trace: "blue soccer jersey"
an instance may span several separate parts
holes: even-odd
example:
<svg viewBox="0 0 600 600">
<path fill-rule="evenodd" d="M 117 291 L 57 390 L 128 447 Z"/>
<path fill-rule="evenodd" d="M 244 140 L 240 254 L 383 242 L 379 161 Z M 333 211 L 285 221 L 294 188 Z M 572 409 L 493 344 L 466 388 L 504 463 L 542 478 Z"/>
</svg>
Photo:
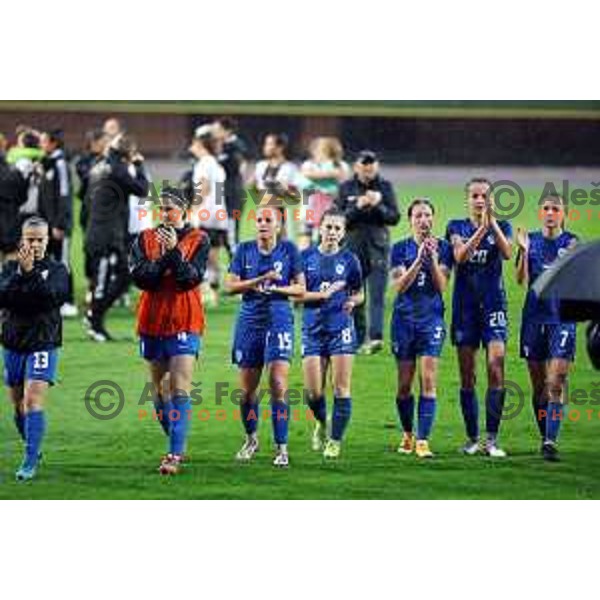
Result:
<svg viewBox="0 0 600 600">
<path fill-rule="evenodd" d="M 307 292 L 323 292 L 336 282 L 345 282 L 345 287 L 331 296 L 328 300 L 306 303 L 303 315 L 303 356 L 328 356 L 340 354 L 353 354 L 356 350 L 356 337 L 352 315 L 345 312 L 344 306 L 348 299 L 361 290 L 363 283 L 359 261 L 351 251 L 344 249 L 335 254 L 324 254 L 316 247 L 311 247 L 303 252 L 301 256 L 303 271 L 305 275 Z"/>
<path fill-rule="evenodd" d="M 578 239 L 576 235 L 566 231 L 562 232 L 559 236 L 553 239 L 544 237 L 541 231 L 529 233 L 528 271 L 529 275 L 529 289 L 527 294 L 523 311 L 523 320 L 531 321 L 539 323 L 546 323 L 557 324 L 561 322 L 559 311 L 559 303 L 557 299 L 540 300 L 531 287 L 537 279 L 545 270 L 549 269 L 556 260 L 565 254 L 568 250 Z"/>
<path fill-rule="evenodd" d="M 241 367 L 257 367 L 276 360 L 290 361 L 293 353 L 294 328 L 292 307 L 288 298 L 270 290 L 270 287 L 264 287 L 261 291 L 249 291 L 243 294 L 241 307 L 234 334 L 233 361 Z M 260 251 L 256 241 L 249 241 L 239 245 L 229 269 L 232 274 L 236 275 L 242 280 L 254 279 L 271 271 L 276 271 L 282 278 L 277 282 L 268 282 L 266 286 L 290 286 L 301 271 L 300 255 L 295 245 L 288 241 L 280 241 L 270 253 L 266 254 Z"/>
<path fill-rule="evenodd" d="M 422 266 L 415 280 L 407 290 L 397 295 L 394 305 L 391 336 L 393 353 L 400 360 L 413 360 L 418 356 L 440 356 L 446 333 L 444 321 L 444 305 L 442 295 L 435 287 L 431 271 L 431 259 L 427 257 L 423 262 Z M 408 238 L 398 242 L 392 247 L 391 264 L 392 269 L 402 268 L 409 269 L 417 258 L 419 247 L 414 238 Z M 453 256 L 451 246 L 444 240 L 438 240 L 439 263 L 450 271 L 453 265 Z"/>
<path fill-rule="evenodd" d="M 494 232 L 490 229 L 477 248 L 466 262 L 456 265 L 456 276 L 453 297 L 453 310 L 452 333 L 453 342 L 459 346 L 479 347 L 482 343 L 486 345 L 493 341 L 506 341 L 508 335 L 507 302 L 503 279 L 503 258 L 498 247 Z M 451 243 L 457 236 L 465 243 L 475 234 L 478 228 L 470 219 L 449 221 L 445 238 Z M 512 225 L 507 221 L 499 221 L 498 225 L 507 239 L 512 239 Z"/>
<path fill-rule="evenodd" d="M 520 349 L 522 358 L 534 361 L 543 361 L 555 358 L 574 360 L 576 344 L 576 323 L 564 322 L 560 320 L 559 301 L 555 298 L 541 300 L 531 288 L 537 278 L 568 250 L 579 238 L 570 232 L 562 232 L 557 238 L 545 238 L 540 230 L 529 234 L 528 270 L 529 276 L 529 287 L 522 314 L 521 339 Z"/>
</svg>

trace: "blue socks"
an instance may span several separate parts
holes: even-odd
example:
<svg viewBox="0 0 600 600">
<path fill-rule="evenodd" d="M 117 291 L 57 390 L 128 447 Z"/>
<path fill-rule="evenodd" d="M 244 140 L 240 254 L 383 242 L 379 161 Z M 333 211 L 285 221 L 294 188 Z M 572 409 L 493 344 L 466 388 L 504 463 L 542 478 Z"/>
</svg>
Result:
<svg viewBox="0 0 600 600">
<path fill-rule="evenodd" d="M 23 441 L 26 441 L 25 422 L 25 416 L 22 412 L 16 411 L 14 414 L 14 422 L 18 432 Z"/>
<path fill-rule="evenodd" d="M 24 416 L 25 424 L 26 447 L 25 452 L 25 465 L 28 467 L 36 467 L 46 427 L 46 419 L 44 411 L 38 410 L 29 412 Z"/>
<path fill-rule="evenodd" d="M 503 389 L 488 389 L 486 397 L 486 431 L 489 436 L 496 436 L 499 430 L 500 424 L 502 418 L 505 396 L 505 390 Z"/>
<path fill-rule="evenodd" d="M 407 433 L 412 433 L 413 429 L 414 413 L 415 403 L 414 396 L 411 395 L 405 398 L 396 397 L 396 404 L 397 410 L 403 431 Z"/>
<path fill-rule="evenodd" d="M 559 434 L 560 426 L 564 416 L 564 406 L 560 403 L 550 402 L 548 405 L 546 423 L 545 440 L 556 444 Z"/>
<path fill-rule="evenodd" d="M 170 433 L 170 426 L 166 408 L 166 403 L 164 403 L 162 398 L 157 398 L 154 402 L 156 417 L 159 421 L 164 432 L 168 436 Z"/>
<path fill-rule="evenodd" d="M 436 399 L 433 397 L 420 396 L 418 407 L 418 415 L 417 438 L 419 440 L 426 440 L 429 438 L 435 417 L 436 405 Z"/>
<path fill-rule="evenodd" d="M 290 416 L 289 413 L 289 407 L 284 402 L 273 401 L 271 409 L 274 440 L 276 445 L 286 445 L 288 441 L 288 425 Z"/>
<path fill-rule="evenodd" d="M 164 403 L 164 410 L 169 421 L 170 445 L 170 453 L 176 455 L 182 455 L 185 450 L 186 443 L 190 422 L 188 410 L 191 411 L 191 401 L 190 397 L 184 396 L 174 397 L 172 402 Z"/>
<path fill-rule="evenodd" d="M 327 414 L 326 401 L 325 396 L 321 396 L 313 400 L 309 400 L 308 404 L 310 409 L 313 413 L 316 420 L 325 425 L 327 418 Z"/>
<path fill-rule="evenodd" d="M 351 398 L 336 398 L 334 400 L 334 405 L 333 409 L 331 437 L 334 441 L 341 441 L 350 419 L 352 410 L 352 402 Z"/>
<path fill-rule="evenodd" d="M 241 415 L 245 431 L 247 435 L 252 435 L 256 433 L 258 425 L 259 413 L 259 405 L 254 401 L 248 401 L 241 404 Z"/>
<path fill-rule="evenodd" d="M 477 440 L 479 437 L 479 411 L 477 395 L 475 389 L 460 389 L 460 398 L 461 408 L 465 425 L 467 436 L 470 440 Z"/>
<path fill-rule="evenodd" d="M 539 401 L 537 396 L 533 395 L 532 398 L 532 403 L 534 412 L 534 416 L 539 429 L 540 434 L 543 439 L 546 435 L 546 423 L 548 411 L 548 401 Z"/>
</svg>

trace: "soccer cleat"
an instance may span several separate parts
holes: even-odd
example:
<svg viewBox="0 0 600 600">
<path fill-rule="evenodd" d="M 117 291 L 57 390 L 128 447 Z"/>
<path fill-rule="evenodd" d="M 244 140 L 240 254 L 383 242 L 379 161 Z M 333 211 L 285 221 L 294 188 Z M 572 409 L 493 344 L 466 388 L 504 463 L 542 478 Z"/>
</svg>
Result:
<svg viewBox="0 0 600 600">
<path fill-rule="evenodd" d="M 172 454 L 168 454 L 164 456 L 159 467 L 159 473 L 162 475 L 176 475 L 180 472 L 183 461 L 182 456 Z"/>
<path fill-rule="evenodd" d="M 322 452 L 325 446 L 327 439 L 326 424 L 319 421 L 317 421 L 314 428 L 312 436 L 312 450 L 316 452 Z"/>
<path fill-rule="evenodd" d="M 478 440 L 469 439 L 465 443 L 461 449 L 461 453 L 465 455 L 472 456 L 477 455 L 481 450 L 481 448 Z"/>
<path fill-rule="evenodd" d="M 382 340 L 373 340 L 366 342 L 359 348 L 358 353 L 362 355 L 373 355 L 378 353 L 383 350 L 384 344 Z"/>
<path fill-rule="evenodd" d="M 412 454 L 414 449 L 414 445 L 415 439 L 414 434 L 405 432 L 404 431 L 401 443 L 397 451 L 398 453 L 407 455 Z"/>
<path fill-rule="evenodd" d="M 88 335 L 92 341 L 99 343 L 104 343 L 109 342 L 115 340 L 108 332 L 105 328 L 101 327 L 93 327 L 88 330 Z"/>
<path fill-rule="evenodd" d="M 64 318 L 75 318 L 80 314 L 76 305 L 70 304 L 64 304 L 60 310 L 61 316 Z"/>
<path fill-rule="evenodd" d="M 31 481 L 35 477 L 37 469 L 35 465 L 28 465 L 23 463 L 20 468 L 16 471 L 15 478 L 16 476 L 16 481 L 21 482 Z"/>
<path fill-rule="evenodd" d="M 417 458 L 426 459 L 433 458 L 434 455 L 430 449 L 429 445 L 427 440 L 419 440 L 416 442 L 416 446 L 415 450 Z"/>
<path fill-rule="evenodd" d="M 495 441 L 487 441 L 482 449 L 484 454 L 489 457 L 494 458 L 505 458 L 507 455 L 505 451 L 498 447 Z"/>
<path fill-rule="evenodd" d="M 289 457 L 288 452 L 284 450 L 278 449 L 273 462 L 273 466 L 280 468 L 289 468 Z"/>
<path fill-rule="evenodd" d="M 236 456 L 236 459 L 241 462 L 247 462 L 251 461 L 254 456 L 259 450 L 259 445 L 258 438 L 249 435 L 246 439 L 242 447 L 238 452 Z"/>
<path fill-rule="evenodd" d="M 341 442 L 331 439 L 327 441 L 325 448 L 323 452 L 323 457 L 326 459 L 336 459 L 340 457 L 341 451 Z"/>
<path fill-rule="evenodd" d="M 545 441 L 542 446 L 541 451 L 544 460 L 550 462 L 560 462 L 560 458 L 558 448 L 556 444 L 550 441 Z"/>
</svg>

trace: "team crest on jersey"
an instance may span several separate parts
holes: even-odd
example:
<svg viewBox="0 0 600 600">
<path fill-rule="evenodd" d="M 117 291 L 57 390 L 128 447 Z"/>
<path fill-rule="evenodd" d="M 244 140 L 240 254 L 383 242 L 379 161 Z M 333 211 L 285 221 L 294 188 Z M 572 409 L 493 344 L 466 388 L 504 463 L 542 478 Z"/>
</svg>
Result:
<svg viewBox="0 0 600 600">
<path fill-rule="evenodd" d="M 494 245 L 495 243 L 495 239 L 493 235 L 491 234 L 489 234 L 487 238 L 487 240 L 490 245 Z"/>
<path fill-rule="evenodd" d="M 274 269 L 277 273 L 281 274 L 281 273 L 283 269 L 283 263 L 280 261 L 276 261 L 274 264 Z"/>
<path fill-rule="evenodd" d="M 338 263 L 336 266 L 336 272 L 338 275 L 342 275 L 344 272 L 345 268 L 343 264 L 342 263 Z"/>
</svg>

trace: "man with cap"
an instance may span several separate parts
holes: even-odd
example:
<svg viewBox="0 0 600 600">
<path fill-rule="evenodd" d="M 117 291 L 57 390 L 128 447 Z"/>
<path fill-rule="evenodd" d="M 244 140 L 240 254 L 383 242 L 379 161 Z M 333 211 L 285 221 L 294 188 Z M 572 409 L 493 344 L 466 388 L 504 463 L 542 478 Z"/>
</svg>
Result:
<svg viewBox="0 0 600 600">
<path fill-rule="evenodd" d="M 383 349 L 383 333 L 390 241 L 389 227 L 397 225 L 400 219 L 400 215 L 394 190 L 392 184 L 379 174 L 379 160 L 377 155 L 369 150 L 364 150 L 359 153 L 354 165 L 354 176 L 341 184 L 336 203 L 347 219 L 349 249 L 353 251 L 359 259 L 366 284 L 369 317 L 368 322 L 368 339 L 364 304 L 355 310 L 355 322 L 360 354 L 373 354 Z"/>
</svg>

